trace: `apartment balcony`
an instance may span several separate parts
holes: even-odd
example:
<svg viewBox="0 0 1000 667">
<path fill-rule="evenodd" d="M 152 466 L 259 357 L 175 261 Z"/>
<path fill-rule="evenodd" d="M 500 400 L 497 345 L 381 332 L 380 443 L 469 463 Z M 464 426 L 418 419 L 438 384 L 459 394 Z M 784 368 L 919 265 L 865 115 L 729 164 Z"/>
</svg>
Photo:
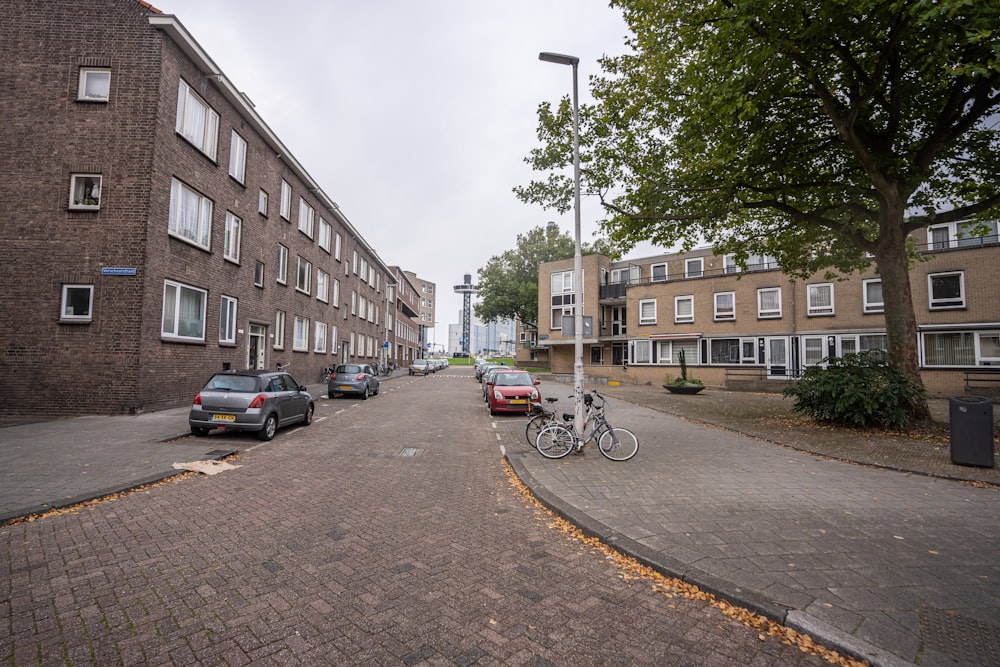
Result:
<svg viewBox="0 0 1000 667">
<path fill-rule="evenodd" d="M 606 304 L 625 303 L 627 288 L 628 283 L 623 282 L 600 285 L 599 292 L 599 303 Z"/>
</svg>

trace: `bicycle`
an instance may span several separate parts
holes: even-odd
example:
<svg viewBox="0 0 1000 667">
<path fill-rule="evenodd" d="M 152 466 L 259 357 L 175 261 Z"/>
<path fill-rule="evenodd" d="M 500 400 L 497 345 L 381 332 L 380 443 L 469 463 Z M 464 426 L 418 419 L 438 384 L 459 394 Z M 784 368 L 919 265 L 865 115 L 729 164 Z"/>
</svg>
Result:
<svg viewBox="0 0 1000 667">
<path fill-rule="evenodd" d="M 624 461 L 634 457 L 638 450 L 639 443 L 634 433 L 625 428 L 611 426 L 605 415 L 606 399 L 594 390 L 592 396 L 587 393 L 584 397 L 587 408 L 587 415 L 583 429 L 586 434 L 582 437 L 577 436 L 574 426 L 556 422 L 552 422 L 540 431 L 535 442 L 536 449 L 546 458 L 557 459 L 564 457 L 572 451 L 582 452 L 584 446 L 596 438 L 599 450 L 605 458 L 615 461 Z M 600 399 L 600 403 L 594 404 L 593 397 Z M 588 425 L 592 429 L 587 433 Z"/>
<path fill-rule="evenodd" d="M 543 428 L 553 422 L 557 422 L 557 413 L 553 410 L 546 410 L 541 404 L 532 404 L 532 415 L 529 419 L 525 429 L 525 434 L 527 441 L 530 446 L 534 447 L 538 435 Z M 574 419 L 574 415 L 565 412 L 562 416 L 563 422 L 570 422 Z M 549 403 L 554 403 L 559 399 L 552 397 L 546 397 L 545 401 Z"/>
</svg>

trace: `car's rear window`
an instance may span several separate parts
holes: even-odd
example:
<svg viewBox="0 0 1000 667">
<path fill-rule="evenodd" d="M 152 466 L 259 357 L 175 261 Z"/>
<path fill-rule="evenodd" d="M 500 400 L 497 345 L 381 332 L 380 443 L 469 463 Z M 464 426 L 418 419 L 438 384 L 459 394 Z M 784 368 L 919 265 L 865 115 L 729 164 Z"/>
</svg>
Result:
<svg viewBox="0 0 1000 667">
<path fill-rule="evenodd" d="M 344 364 L 346 365 L 341 365 L 336 368 L 336 373 L 354 374 L 358 374 L 362 372 L 361 366 L 352 364 Z"/>
<path fill-rule="evenodd" d="M 500 386 L 521 386 L 532 385 L 533 381 L 528 373 L 499 372 L 496 376 L 494 384 Z"/>
<path fill-rule="evenodd" d="M 250 392 L 256 391 L 257 383 L 257 378 L 252 376 L 238 375 L 215 375 L 205 387 L 206 390 L 215 391 Z"/>
</svg>

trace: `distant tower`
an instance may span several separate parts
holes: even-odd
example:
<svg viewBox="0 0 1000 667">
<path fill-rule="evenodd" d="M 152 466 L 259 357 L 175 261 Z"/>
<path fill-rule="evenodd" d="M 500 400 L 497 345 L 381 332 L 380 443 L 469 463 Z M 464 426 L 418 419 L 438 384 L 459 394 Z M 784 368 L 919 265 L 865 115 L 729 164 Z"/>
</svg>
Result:
<svg viewBox="0 0 1000 667">
<path fill-rule="evenodd" d="M 471 327 L 471 296 L 477 291 L 477 287 L 471 283 L 471 275 L 467 273 L 464 277 L 464 284 L 454 286 L 454 291 L 464 295 L 463 306 L 462 329 L 462 336 L 460 340 L 461 348 L 461 352 L 467 355 L 470 353 L 469 347 L 470 343 Z"/>
</svg>

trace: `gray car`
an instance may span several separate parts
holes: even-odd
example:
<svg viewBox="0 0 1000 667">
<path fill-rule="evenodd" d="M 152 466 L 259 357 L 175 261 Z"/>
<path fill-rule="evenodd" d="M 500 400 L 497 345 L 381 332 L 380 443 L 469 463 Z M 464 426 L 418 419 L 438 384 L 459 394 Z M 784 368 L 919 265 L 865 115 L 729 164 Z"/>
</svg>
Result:
<svg viewBox="0 0 1000 667">
<path fill-rule="evenodd" d="M 362 400 L 366 400 L 369 395 L 378 395 L 380 387 L 380 382 L 377 375 L 372 367 L 366 364 L 339 364 L 334 370 L 328 382 L 328 395 L 331 399 L 338 395 L 343 395 L 347 394 L 360 396 Z"/>
<path fill-rule="evenodd" d="M 189 414 L 189 425 L 192 433 L 197 436 L 203 436 L 213 429 L 256 432 L 259 439 L 268 441 L 273 438 L 278 428 L 296 423 L 311 424 L 315 408 L 314 399 L 305 387 L 298 384 L 289 374 L 279 371 L 247 370 L 243 371 L 227 371 L 216 373 L 196 396 Z"/>
</svg>

